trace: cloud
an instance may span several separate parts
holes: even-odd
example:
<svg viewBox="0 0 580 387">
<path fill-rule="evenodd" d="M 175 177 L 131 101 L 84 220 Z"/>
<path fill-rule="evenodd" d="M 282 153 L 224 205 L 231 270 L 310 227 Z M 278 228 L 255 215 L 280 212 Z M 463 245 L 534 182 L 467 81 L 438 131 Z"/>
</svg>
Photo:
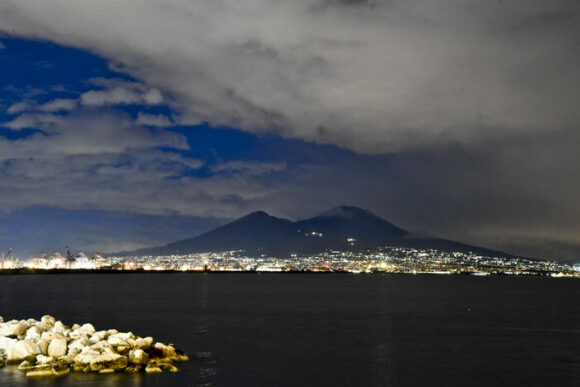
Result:
<svg viewBox="0 0 580 387">
<path fill-rule="evenodd" d="M 106 87 L 101 90 L 91 90 L 82 94 L 80 98 L 82 104 L 86 106 L 97 106 L 131 104 L 154 105 L 161 104 L 164 100 L 163 96 L 157 88 L 148 88 L 140 83 L 101 79 L 95 79 L 91 83 Z"/>
<path fill-rule="evenodd" d="M 78 103 L 75 99 L 67 99 L 59 98 L 61 99 L 56 99 L 48 102 L 38 107 L 39 111 L 50 112 L 56 112 L 69 111 L 73 110 L 77 107 Z"/>
<path fill-rule="evenodd" d="M 16 114 L 25 111 L 34 110 L 35 107 L 34 104 L 29 101 L 23 101 L 12 104 L 6 111 L 9 114 Z"/>
<path fill-rule="evenodd" d="M 162 4 L 152 1 L 126 1 L 121 9 L 115 1 L 51 2 L 47 4 L 27 0 L 5 1 L 0 8 L 0 29 L 11 34 L 46 39 L 89 50 L 109 58 L 120 68 L 153 87 L 143 94 L 124 88 L 88 92 L 82 99 L 88 106 L 115 103 L 159 103 L 162 89 L 175 98 L 173 105 L 182 113 L 184 122 L 206 121 L 216 125 L 227 125 L 255 132 L 276 131 L 284 136 L 337 145 L 361 152 L 376 153 L 443 145 L 450 142 L 471 143 L 501 132 L 528 133 L 577 126 L 580 119 L 576 111 L 580 93 L 577 87 L 580 57 L 573 36 L 579 35 L 578 3 L 566 1 L 491 2 L 450 0 L 443 4 L 431 1 L 345 2 L 308 0 L 278 3 L 268 1 L 195 3 L 173 1 Z"/>
<path fill-rule="evenodd" d="M 258 177 L 259 163 L 249 163 L 235 173 L 198 176 L 196 172 L 205 165 L 203 161 L 180 153 L 189 150 L 188 141 L 181 135 L 174 132 L 144 127 L 136 123 L 128 114 L 105 108 L 93 109 L 81 108 L 65 115 L 53 115 L 46 113 L 24 113 L 8 125 L 27 127 L 26 122 L 43 132 L 12 139 L 0 137 L 0 192 L 2 196 L 0 212 L 33 206 L 44 206 L 71 209 L 98 209 L 157 215 L 178 214 L 211 217 L 227 217 L 242 210 L 247 202 L 271 195 L 278 189 Z M 264 171 L 281 168 L 275 166 L 261 167 Z"/>
<path fill-rule="evenodd" d="M 276 172 L 281 172 L 286 170 L 286 164 L 282 162 L 261 162 L 242 160 L 236 160 L 219 164 L 213 167 L 211 171 L 218 173 L 222 172 L 229 173 L 243 173 L 256 176 Z"/>
<path fill-rule="evenodd" d="M 14 158 L 50 155 L 80 155 L 110 153 L 121 153 L 133 149 L 143 149 L 157 147 L 168 147 L 176 149 L 188 149 L 187 140 L 182 136 L 175 133 L 149 130 L 134 123 L 128 115 L 113 111 L 94 111 L 89 109 L 77 111 L 66 116 L 26 113 L 3 125 L 12 129 L 29 128 L 38 128 L 49 134 L 37 134 L 11 141 L 0 138 L 0 161 Z"/>
<path fill-rule="evenodd" d="M 157 115 L 140 112 L 139 111 L 136 121 L 138 124 L 148 126 L 164 127 L 168 127 L 173 125 L 172 121 L 165 115 Z"/>
<path fill-rule="evenodd" d="M 57 123 L 61 121 L 61 117 L 56 116 L 51 114 L 41 113 L 25 113 L 21 115 L 8 122 L 0 124 L 3 126 L 15 130 L 25 129 L 32 128 L 47 128 L 51 124 Z"/>
</svg>

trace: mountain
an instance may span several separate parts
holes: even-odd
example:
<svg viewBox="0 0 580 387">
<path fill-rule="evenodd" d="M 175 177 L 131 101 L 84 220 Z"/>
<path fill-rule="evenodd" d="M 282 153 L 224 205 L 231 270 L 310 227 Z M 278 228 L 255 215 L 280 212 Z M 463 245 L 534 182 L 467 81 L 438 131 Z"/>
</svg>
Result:
<svg viewBox="0 0 580 387">
<path fill-rule="evenodd" d="M 201 235 L 172 243 L 159 247 L 141 249 L 133 252 L 127 252 L 126 255 L 158 255 L 183 254 L 197 252 L 239 250 L 258 251 L 263 250 L 283 241 L 284 237 L 291 237 L 295 232 L 294 223 L 288 220 L 274 217 L 263 211 L 258 211 L 249 214 L 232 222 Z"/>
<path fill-rule="evenodd" d="M 258 255 L 263 254 L 279 256 L 287 256 L 291 254 L 318 253 L 329 249 L 340 250 L 356 250 L 387 246 L 430 248 L 448 251 L 458 251 L 500 256 L 509 256 L 508 254 L 439 238 L 420 236 L 398 227 L 367 210 L 349 206 L 339 206 L 314 217 L 294 222 L 286 219 L 274 217 L 262 211 L 254 212 L 232 222 L 201 235 L 172 243 L 159 247 L 141 249 L 136 251 L 119 253 L 119 255 L 163 255 L 240 250 L 245 250 L 248 255 Z"/>
</svg>

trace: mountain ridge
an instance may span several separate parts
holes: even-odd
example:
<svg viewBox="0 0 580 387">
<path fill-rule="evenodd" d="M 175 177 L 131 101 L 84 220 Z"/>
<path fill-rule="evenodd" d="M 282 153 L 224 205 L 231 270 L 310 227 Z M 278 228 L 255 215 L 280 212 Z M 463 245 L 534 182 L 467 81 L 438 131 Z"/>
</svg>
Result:
<svg viewBox="0 0 580 387">
<path fill-rule="evenodd" d="M 293 254 L 310 254 L 319 253 L 329 250 L 358 250 L 371 249 L 382 246 L 429 248 L 447 251 L 471 252 L 486 255 L 512 257 L 512 255 L 494 250 L 435 237 L 420 236 L 395 225 L 368 210 L 352 206 L 337 206 L 310 218 L 294 221 L 273 216 L 263 211 L 255 211 L 224 225 L 197 236 L 177 241 L 161 246 L 117 253 L 118 256 L 139 255 L 181 255 L 195 253 L 243 250 L 250 256 L 268 255 L 277 256 L 289 256 Z"/>
</svg>

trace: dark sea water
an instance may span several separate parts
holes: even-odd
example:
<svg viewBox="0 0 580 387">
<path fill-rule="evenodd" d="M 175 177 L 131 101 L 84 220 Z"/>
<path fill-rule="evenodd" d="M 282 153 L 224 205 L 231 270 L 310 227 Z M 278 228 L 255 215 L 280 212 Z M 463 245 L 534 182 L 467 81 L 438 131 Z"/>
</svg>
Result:
<svg viewBox="0 0 580 387">
<path fill-rule="evenodd" d="M 151 274 L 88 274 L 0 276 L 0 313 L 5 319 L 38 318 L 48 313 L 68 324 L 90 322 L 98 329 L 114 328 L 172 343 L 196 359 L 179 365 L 182 370 L 178 374 L 144 375 L 121 374 L 99 375 L 72 373 L 63 378 L 29 381 L 14 367 L 0 368 L 0 385 L 132 386 L 141 385 L 164 386 L 223 386 L 236 385 L 289 386 L 332 385 L 336 386 L 479 385 L 543 385 L 547 386 L 580 385 L 580 281 L 563 279 L 498 277 L 326 274 L 248 274 L 157 273 Z"/>
</svg>

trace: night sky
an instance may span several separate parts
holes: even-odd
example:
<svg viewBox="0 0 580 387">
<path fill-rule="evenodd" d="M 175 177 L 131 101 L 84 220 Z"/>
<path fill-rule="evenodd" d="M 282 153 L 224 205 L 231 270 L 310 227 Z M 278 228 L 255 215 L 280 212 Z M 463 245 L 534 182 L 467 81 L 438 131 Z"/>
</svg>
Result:
<svg viewBox="0 0 580 387">
<path fill-rule="evenodd" d="M 580 254 L 580 1 L 513 0 L 369 1 L 342 0 L 248 1 L 61 1 L 3 0 L 0 5 L 0 254 L 11 246 L 20 258 L 70 247 L 75 251 L 111 252 L 161 244 L 196 235 L 256 209 L 292 219 L 309 217 L 340 204 L 364 207 L 406 229 L 523 255 L 577 261 Z"/>
</svg>

